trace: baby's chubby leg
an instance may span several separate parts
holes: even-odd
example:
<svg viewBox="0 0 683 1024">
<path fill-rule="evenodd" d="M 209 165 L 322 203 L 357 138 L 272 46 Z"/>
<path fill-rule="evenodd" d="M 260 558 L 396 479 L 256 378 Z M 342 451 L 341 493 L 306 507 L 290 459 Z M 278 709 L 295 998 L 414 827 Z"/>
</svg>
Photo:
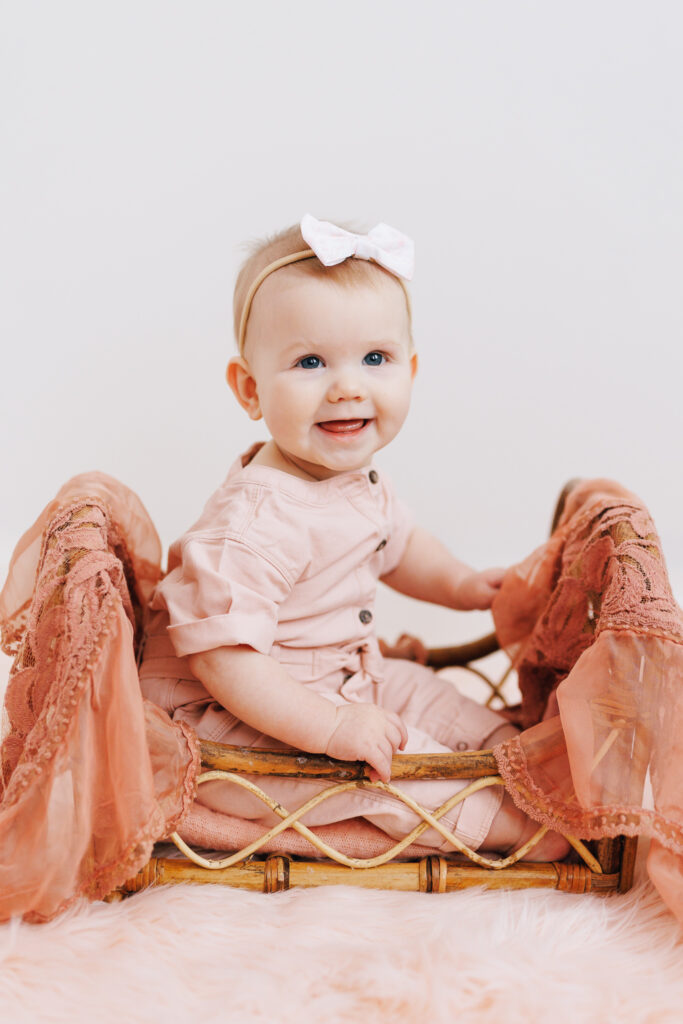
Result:
<svg viewBox="0 0 683 1024">
<path fill-rule="evenodd" d="M 509 793 L 505 792 L 502 803 L 480 848 L 481 851 L 497 851 L 507 855 L 517 850 L 541 828 L 538 822 L 530 818 L 515 805 Z M 542 861 L 561 860 L 569 853 L 570 846 L 566 839 L 557 832 L 548 832 L 537 844 L 524 855 L 524 861 Z M 518 729 L 507 722 L 487 738 L 487 746 L 492 747 L 518 734 Z"/>
<path fill-rule="evenodd" d="M 382 707 L 399 715 L 406 725 L 426 733 L 445 746 L 456 752 L 468 749 L 481 749 L 493 745 L 486 739 L 507 722 L 496 712 L 463 695 L 454 683 L 423 665 L 401 659 L 383 659 L 384 680 L 375 687 L 374 699 Z"/>
<path fill-rule="evenodd" d="M 538 831 L 540 825 L 517 808 L 509 794 L 498 784 L 481 790 L 471 795 L 444 815 L 441 821 L 472 849 L 482 852 L 494 851 L 505 856 L 517 850 Z M 469 784 L 467 780 L 402 781 L 394 783 L 398 788 L 424 806 L 434 809 Z M 419 822 L 406 807 L 392 802 L 393 806 L 377 807 L 360 812 L 397 839 Z M 530 861 L 546 861 L 562 859 L 569 851 L 569 843 L 557 833 L 549 832 L 523 858 Z M 409 726 L 406 753 L 437 753 L 447 749 L 419 730 Z M 480 747 L 492 747 L 517 734 L 518 730 L 497 716 L 497 728 L 486 736 Z M 444 851 L 449 851 L 454 847 L 430 828 L 419 840 Z M 380 794 L 367 794 L 368 799 L 381 800 Z M 471 742 L 468 747 L 475 750 L 475 745 Z"/>
<path fill-rule="evenodd" d="M 385 659 L 386 681 L 377 687 L 377 699 L 381 705 L 400 714 L 408 726 L 424 731 L 454 751 L 491 748 L 517 734 L 518 730 L 495 712 L 462 695 L 454 684 L 421 665 L 397 659 Z M 505 792 L 500 806 L 480 847 L 482 851 L 514 852 L 538 830 L 539 824 L 517 808 L 509 794 Z M 524 856 L 526 860 L 541 861 L 561 859 L 568 853 L 569 843 L 557 833 L 550 832 Z"/>
</svg>

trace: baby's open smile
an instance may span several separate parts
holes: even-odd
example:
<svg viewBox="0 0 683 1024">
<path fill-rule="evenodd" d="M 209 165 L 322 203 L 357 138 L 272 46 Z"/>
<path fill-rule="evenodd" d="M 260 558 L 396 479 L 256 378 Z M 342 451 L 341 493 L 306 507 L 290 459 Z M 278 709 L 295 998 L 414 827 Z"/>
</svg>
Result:
<svg viewBox="0 0 683 1024">
<path fill-rule="evenodd" d="M 368 419 L 353 418 L 355 419 L 338 419 L 319 422 L 317 425 L 320 429 L 341 439 L 358 436 L 361 432 L 371 421 Z"/>
</svg>

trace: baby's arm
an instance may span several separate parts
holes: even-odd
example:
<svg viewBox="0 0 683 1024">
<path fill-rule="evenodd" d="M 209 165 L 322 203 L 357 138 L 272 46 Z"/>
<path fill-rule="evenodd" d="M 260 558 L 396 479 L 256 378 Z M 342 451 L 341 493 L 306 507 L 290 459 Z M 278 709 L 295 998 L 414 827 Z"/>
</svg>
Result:
<svg viewBox="0 0 683 1024">
<path fill-rule="evenodd" d="M 443 544 L 421 527 L 415 527 L 410 536 L 403 556 L 398 566 L 383 578 L 383 582 L 395 589 L 412 597 L 460 610 L 488 609 L 501 585 L 505 570 L 497 568 L 477 572 L 454 557 Z"/>
<path fill-rule="evenodd" d="M 291 677 L 276 660 L 247 646 L 225 646 L 190 656 L 189 663 L 192 672 L 220 704 L 249 725 L 290 745 L 314 753 L 323 753 L 342 760 L 364 760 L 372 766 L 371 778 L 389 781 L 392 755 L 407 742 L 406 730 L 399 716 L 371 704 L 351 703 L 337 706 Z"/>
</svg>

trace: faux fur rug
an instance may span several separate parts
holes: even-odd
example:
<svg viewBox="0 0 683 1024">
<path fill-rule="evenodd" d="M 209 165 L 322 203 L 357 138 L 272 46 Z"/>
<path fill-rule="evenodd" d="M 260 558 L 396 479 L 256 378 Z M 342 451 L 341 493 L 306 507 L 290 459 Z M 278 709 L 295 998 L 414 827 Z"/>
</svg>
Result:
<svg viewBox="0 0 683 1024">
<path fill-rule="evenodd" d="M 336 887 L 264 895 L 210 886 L 148 890 L 121 903 L 85 905 L 44 926 L 16 922 L 0 927 L 0 1020 L 9 1024 L 45 1022 L 175 1022 L 186 1021 L 285 1024 L 375 1022 L 434 1024 L 481 1022 L 601 1022 L 680 1022 L 683 1018 L 683 934 L 648 883 L 641 883 L 630 895 L 605 899 L 532 891 L 497 893 L 477 890 L 441 895 L 378 892 Z"/>
<path fill-rule="evenodd" d="M 629 895 L 604 899 L 531 890 L 499 893 L 476 890 L 441 895 L 365 891 L 342 886 L 263 895 L 213 886 L 181 886 L 146 891 L 117 904 L 83 904 L 47 925 L 29 925 L 16 921 L 0 926 L 0 1023 L 5 1024 L 79 1024 L 90 1020 L 103 1024 L 172 1024 L 189 1022 L 243 1024 L 445 1024 L 543 1022 L 570 1024 L 680 1024 L 683 1019 L 683 933 L 648 882 L 642 881 Z M 8 662 L 0 656 L 0 697 Z M 643 878 L 643 843 L 637 875 Z"/>
</svg>

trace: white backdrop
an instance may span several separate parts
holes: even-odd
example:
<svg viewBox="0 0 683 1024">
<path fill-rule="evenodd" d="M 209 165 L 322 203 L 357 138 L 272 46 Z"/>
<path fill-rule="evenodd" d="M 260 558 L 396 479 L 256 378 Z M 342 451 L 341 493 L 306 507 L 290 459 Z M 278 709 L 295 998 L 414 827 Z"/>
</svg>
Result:
<svg viewBox="0 0 683 1024">
<path fill-rule="evenodd" d="M 142 496 L 166 545 L 192 522 L 236 455 L 264 432 L 240 411 L 224 383 L 224 365 L 232 352 L 231 291 L 243 241 L 297 221 L 304 212 L 368 225 L 385 220 L 415 237 L 418 256 L 413 298 L 421 366 L 410 417 L 401 435 L 378 458 L 426 525 L 476 566 L 515 562 L 543 540 L 557 491 L 568 476 L 607 475 L 644 496 L 658 522 L 677 596 L 683 594 L 683 482 L 680 471 L 681 401 L 682 84 L 683 9 L 677 2 L 579 2 L 344 0 L 132 2 L 5 0 L 0 17 L 2 364 L 3 459 L 0 564 L 5 564 L 18 537 L 67 476 L 95 467 L 117 476 Z M 477 631 L 479 622 L 384 596 L 382 617 L 386 633 L 408 624 L 434 642 Z"/>
</svg>

